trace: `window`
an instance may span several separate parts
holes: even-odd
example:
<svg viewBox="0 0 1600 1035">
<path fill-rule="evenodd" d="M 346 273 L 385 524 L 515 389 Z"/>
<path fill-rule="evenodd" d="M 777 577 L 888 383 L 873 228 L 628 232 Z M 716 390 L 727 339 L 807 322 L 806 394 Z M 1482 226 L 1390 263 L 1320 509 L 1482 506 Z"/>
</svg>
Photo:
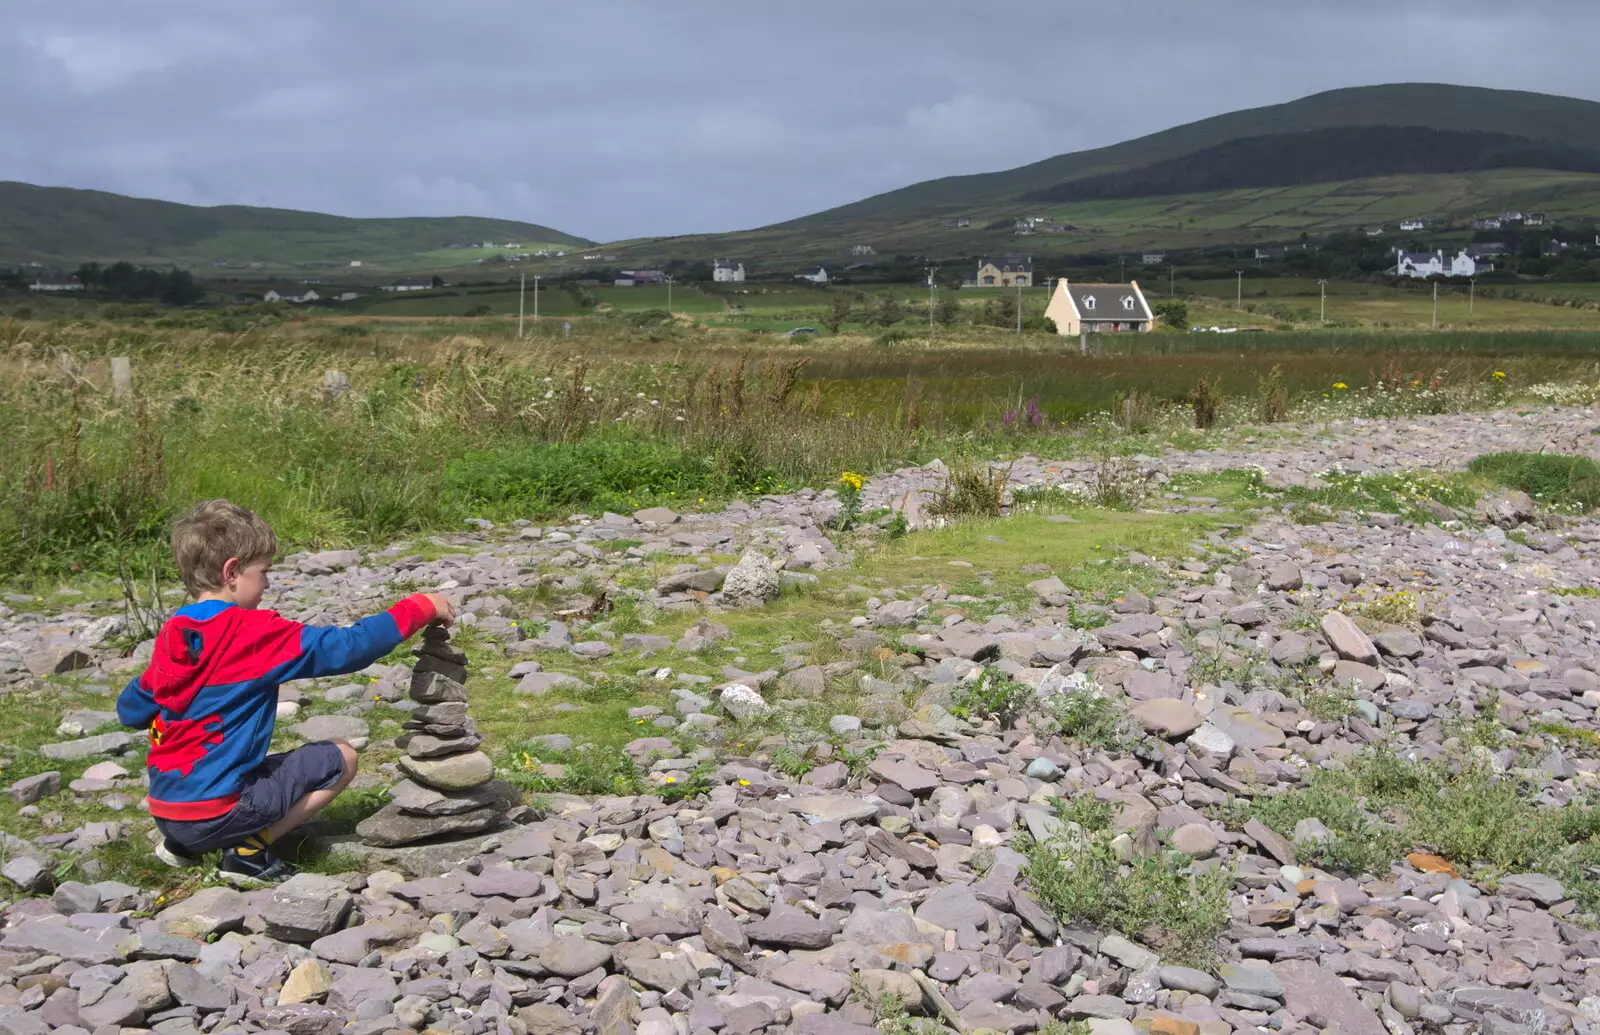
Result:
<svg viewBox="0 0 1600 1035">
<path fill-rule="evenodd" d="M 1096 298 L 1092 295 L 1088 295 L 1083 297 L 1084 309 L 1093 311 L 1096 307 Z"/>
<path fill-rule="evenodd" d="M 991 275 L 986 275 L 982 282 L 986 285 L 993 285 L 995 282 L 995 278 Z"/>
<path fill-rule="evenodd" d="M 1134 297 L 1130 295 L 1122 296 L 1121 300 L 1124 310 L 1133 310 L 1135 306 L 1135 301 Z"/>
</svg>

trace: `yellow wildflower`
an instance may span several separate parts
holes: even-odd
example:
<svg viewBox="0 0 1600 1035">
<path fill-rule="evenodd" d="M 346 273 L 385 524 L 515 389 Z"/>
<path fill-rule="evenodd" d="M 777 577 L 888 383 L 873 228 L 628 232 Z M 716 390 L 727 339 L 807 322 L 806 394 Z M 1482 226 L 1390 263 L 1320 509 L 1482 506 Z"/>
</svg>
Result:
<svg viewBox="0 0 1600 1035">
<path fill-rule="evenodd" d="M 1343 382 L 1335 382 L 1332 387 L 1336 390 L 1346 390 L 1348 386 Z"/>
<path fill-rule="evenodd" d="M 1492 375 L 1495 380 L 1502 381 L 1507 377 L 1505 372 L 1496 370 Z"/>
<path fill-rule="evenodd" d="M 665 783 L 672 784 L 676 782 L 676 778 L 668 775 L 665 779 Z"/>
<path fill-rule="evenodd" d="M 860 491 L 864 483 L 864 478 L 860 475 L 852 472 L 846 471 L 839 478 L 840 483 L 848 486 L 855 491 Z"/>
<path fill-rule="evenodd" d="M 738 781 L 739 786 L 747 787 L 751 785 L 750 780 L 741 777 Z"/>
</svg>

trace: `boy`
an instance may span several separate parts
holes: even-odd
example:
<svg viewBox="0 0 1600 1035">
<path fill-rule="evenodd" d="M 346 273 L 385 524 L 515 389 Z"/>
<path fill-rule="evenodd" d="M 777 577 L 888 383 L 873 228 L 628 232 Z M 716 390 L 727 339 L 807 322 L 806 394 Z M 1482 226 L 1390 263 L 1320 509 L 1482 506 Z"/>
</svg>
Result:
<svg viewBox="0 0 1600 1035">
<path fill-rule="evenodd" d="M 287 753 L 267 754 L 275 726 L 278 685 L 289 680 L 354 672 L 372 664 L 430 622 L 453 623 L 452 605 L 440 595 L 414 594 L 387 610 L 346 627 L 306 626 L 258 608 L 268 584 L 266 572 L 278 545 L 272 529 L 252 512 L 222 499 L 203 503 L 173 527 L 172 548 L 184 585 L 195 602 L 178 610 L 157 635 L 149 667 L 123 690 L 117 702 L 118 719 L 126 726 L 150 729 L 148 805 L 163 839 L 155 854 L 170 865 L 192 865 L 196 856 L 223 848 L 218 875 L 233 883 L 254 886 L 278 883 L 293 875 L 294 867 L 273 855 L 271 844 L 327 805 L 348 785 L 356 771 L 356 753 L 350 745 L 335 741 L 312 742 Z"/>
</svg>

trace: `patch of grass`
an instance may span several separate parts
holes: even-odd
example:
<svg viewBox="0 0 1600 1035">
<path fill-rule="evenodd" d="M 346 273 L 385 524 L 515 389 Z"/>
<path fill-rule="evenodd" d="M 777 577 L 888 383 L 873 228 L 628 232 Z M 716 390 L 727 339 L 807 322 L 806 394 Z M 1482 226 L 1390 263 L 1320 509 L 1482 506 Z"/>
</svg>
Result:
<svg viewBox="0 0 1600 1035">
<path fill-rule="evenodd" d="M 1140 941 L 1160 953 L 1164 962 L 1207 968 L 1218 962 L 1220 940 L 1229 920 L 1228 898 L 1233 876 L 1227 869 L 1198 867 L 1182 854 L 1162 852 L 1125 863 L 1119 862 L 1108 832 L 1069 829 L 1045 842 L 1024 843 L 1028 863 L 1024 878 L 1042 905 L 1065 923 L 1085 924 L 1116 930 Z"/>
<path fill-rule="evenodd" d="M 1590 859 L 1600 858 L 1600 806 L 1572 806 L 1556 810 L 1535 805 L 1530 788 L 1512 776 L 1498 775 L 1473 757 L 1452 762 L 1411 763 L 1374 748 L 1337 770 L 1318 770 L 1303 787 L 1256 802 L 1255 812 L 1268 826 L 1288 836 L 1301 818 L 1316 817 L 1335 834 L 1332 841 L 1307 851 L 1311 861 L 1335 872 L 1384 874 L 1390 864 L 1411 850 L 1432 851 L 1487 882 L 1509 872 L 1576 872 Z M 1568 887 L 1569 894 L 1582 898 L 1591 913 L 1600 902 L 1600 888 L 1591 876 Z"/>
<path fill-rule="evenodd" d="M 516 786 L 535 793 L 566 793 L 582 795 L 629 795 L 638 793 L 643 774 L 631 757 L 619 748 L 583 745 L 566 752 L 551 751 L 531 744 L 512 744 L 507 752 L 509 779 Z M 548 775 L 544 769 L 546 765 L 561 766 L 560 775 Z"/>
<path fill-rule="evenodd" d="M 1365 513 L 1396 513 L 1414 521 L 1439 520 L 1426 506 L 1430 501 L 1456 510 L 1469 509 L 1478 497 L 1481 481 L 1464 475 L 1429 472 L 1409 472 L 1397 474 L 1353 474 L 1330 470 L 1320 475 L 1324 487 L 1294 487 L 1278 490 L 1267 488 L 1260 472 L 1253 472 L 1247 491 L 1248 498 L 1258 501 L 1279 501 L 1290 504 L 1290 517 L 1300 523 L 1319 523 L 1332 519 L 1324 515 L 1346 512 Z"/>
<path fill-rule="evenodd" d="M 1590 457 L 1555 453 L 1529 453 L 1508 452 L 1489 454 L 1475 458 L 1469 465 L 1469 469 L 1501 486 L 1521 490 L 1544 506 L 1575 511 L 1590 511 L 1600 504 L 1600 465 Z"/>
<path fill-rule="evenodd" d="M 1553 595 L 1583 598 L 1600 598 L 1600 587 L 1557 587 L 1549 590 Z"/>
</svg>

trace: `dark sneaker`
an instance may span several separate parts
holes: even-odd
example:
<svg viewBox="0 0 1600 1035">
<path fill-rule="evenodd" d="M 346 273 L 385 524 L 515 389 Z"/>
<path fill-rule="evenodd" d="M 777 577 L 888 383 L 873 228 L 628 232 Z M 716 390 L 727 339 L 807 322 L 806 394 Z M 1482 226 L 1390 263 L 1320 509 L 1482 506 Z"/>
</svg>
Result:
<svg viewBox="0 0 1600 1035">
<path fill-rule="evenodd" d="M 265 850 L 247 854 L 240 853 L 236 847 L 225 850 L 218 863 L 218 877 L 237 886 L 252 887 L 262 887 L 280 884 L 299 872 L 293 865 Z"/>
<path fill-rule="evenodd" d="M 158 859 L 170 867 L 182 868 L 196 865 L 200 861 L 198 857 L 191 855 L 180 845 L 170 839 L 164 838 L 153 848 L 153 852 Z"/>
</svg>

